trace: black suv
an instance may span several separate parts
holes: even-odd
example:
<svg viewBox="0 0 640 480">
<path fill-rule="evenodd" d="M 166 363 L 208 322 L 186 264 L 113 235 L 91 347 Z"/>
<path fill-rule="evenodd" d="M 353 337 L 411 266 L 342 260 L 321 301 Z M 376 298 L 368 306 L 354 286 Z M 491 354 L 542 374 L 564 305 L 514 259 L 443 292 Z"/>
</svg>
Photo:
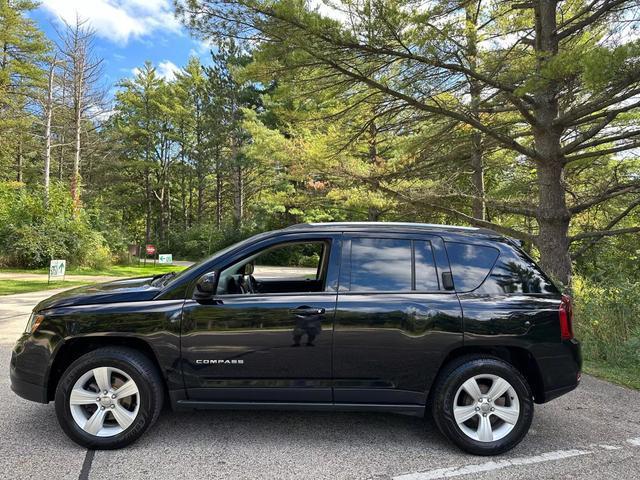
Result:
<svg viewBox="0 0 640 480">
<path fill-rule="evenodd" d="M 14 347 L 10 370 L 12 389 L 23 398 L 44 403 L 54 400 L 61 428 L 76 442 L 91 449 L 119 448 L 135 441 L 156 419 L 166 398 L 174 409 L 292 409 L 393 412 L 422 416 L 429 407 L 440 430 L 454 443 L 471 454 L 496 454 L 512 448 L 524 437 L 532 421 L 534 403 L 544 403 L 574 389 L 580 380 L 581 360 L 579 343 L 573 338 L 571 303 L 513 240 L 483 229 L 402 223 L 334 223 L 298 225 L 252 237 L 228 248 L 178 274 L 124 280 L 68 290 L 36 305 L 25 331 Z"/>
</svg>

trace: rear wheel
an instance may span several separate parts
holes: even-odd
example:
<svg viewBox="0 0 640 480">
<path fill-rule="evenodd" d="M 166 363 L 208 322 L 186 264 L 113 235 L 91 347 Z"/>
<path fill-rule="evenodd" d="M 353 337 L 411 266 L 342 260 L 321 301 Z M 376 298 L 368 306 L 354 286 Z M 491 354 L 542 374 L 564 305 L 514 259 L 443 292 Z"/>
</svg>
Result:
<svg viewBox="0 0 640 480">
<path fill-rule="evenodd" d="M 74 361 L 63 374 L 57 387 L 55 400 L 57 417 L 62 428 L 72 440 L 85 447 L 93 449 L 111 449 L 120 448 L 131 443 L 141 436 L 156 420 L 162 407 L 163 394 L 162 381 L 154 365 L 147 357 L 132 349 L 116 347 L 107 347 L 90 352 Z"/>
<path fill-rule="evenodd" d="M 489 357 L 479 357 L 462 359 L 449 365 L 442 373 L 435 388 L 432 407 L 434 419 L 442 433 L 451 441 L 462 449 L 470 453 L 480 455 L 493 455 L 505 452 L 518 444 L 528 432 L 533 416 L 533 403 L 531 391 L 526 381 L 519 371 L 504 361 Z"/>
</svg>

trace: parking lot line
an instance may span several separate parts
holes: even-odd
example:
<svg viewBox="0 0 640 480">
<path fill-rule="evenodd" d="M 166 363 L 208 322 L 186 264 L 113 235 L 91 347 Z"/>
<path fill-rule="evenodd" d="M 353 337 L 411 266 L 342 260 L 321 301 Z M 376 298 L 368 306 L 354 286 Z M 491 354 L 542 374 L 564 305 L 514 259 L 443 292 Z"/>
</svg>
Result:
<svg viewBox="0 0 640 480">
<path fill-rule="evenodd" d="M 564 459 L 594 453 L 586 450 L 571 449 L 573 450 L 559 450 L 532 456 L 501 460 L 463 466 L 442 468 L 424 472 L 412 473 L 393 477 L 395 480 L 432 480 L 486 472 L 497 470 L 509 467 L 527 465 Z"/>
</svg>

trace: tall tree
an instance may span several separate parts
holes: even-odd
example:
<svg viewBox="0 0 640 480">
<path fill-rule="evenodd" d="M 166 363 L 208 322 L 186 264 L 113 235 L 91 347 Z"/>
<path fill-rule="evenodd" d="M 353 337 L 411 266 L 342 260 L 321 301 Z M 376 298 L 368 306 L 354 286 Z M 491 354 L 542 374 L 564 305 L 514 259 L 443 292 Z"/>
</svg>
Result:
<svg viewBox="0 0 640 480">
<path fill-rule="evenodd" d="M 65 28 L 59 35 L 59 46 L 62 56 L 66 75 L 69 85 L 67 89 L 70 93 L 70 103 L 73 114 L 73 164 L 71 178 L 71 192 L 75 205 L 79 205 L 81 194 L 81 177 L 80 173 L 83 129 L 99 117 L 104 105 L 104 92 L 100 83 L 102 74 L 102 60 L 95 55 L 95 31 L 83 20 L 76 18 L 75 24 L 65 24 Z"/>
<path fill-rule="evenodd" d="M 640 84 L 639 43 L 625 38 L 624 31 L 638 25 L 638 0 L 533 0 L 527 3 L 495 2 L 483 10 L 478 29 L 491 32 L 491 57 L 473 69 L 458 53 L 468 38 L 465 24 L 468 2 L 443 0 L 426 4 L 400 1 L 375 3 L 375 35 L 369 38 L 361 25 L 367 0 L 350 0 L 342 2 L 349 14 L 338 21 L 320 16 L 302 1 L 224 0 L 189 0 L 178 2 L 178 11 L 190 27 L 205 37 L 233 36 L 245 39 L 277 55 L 294 50 L 297 55 L 287 55 L 287 69 L 322 71 L 313 86 L 342 84 L 345 95 L 360 87 L 385 95 L 388 108 L 403 108 L 414 112 L 416 120 L 429 115 L 444 118 L 477 131 L 501 149 L 513 152 L 513 162 L 526 161 L 536 173 L 536 201 L 526 198 L 505 202 L 483 199 L 494 209 L 535 219 L 538 228 L 534 235 L 472 216 L 454 208 L 438 196 L 424 192 L 409 199 L 427 208 L 452 215 L 477 226 L 487 226 L 532 242 L 539 248 L 542 265 L 561 282 L 569 285 L 572 269 L 569 248 L 571 242 L 639 231 L 640 226 L 589 232 L 572 238 L 570 228 L 574 216 L 621 194 L 634 199 L 640 192 L 640 181 L 630 178 L 588 190 L 584 196 L 567 201 L 566 186 L 577 164 L 588 166 L 608 155 L 622 163 L 625 158 L 617 154 L 639 147 L 640 129 L 636 115 L 640 106 Z M 469 78 L 492 100 L 484 103 L 485 115 L 475 115 L 464 100 Z M 402 198 L 407 193 L 395 190 L 392 185 L 382 185 L 390 193 Z"/>
<path fill-rule="evenodd" d="M 15 166 L 14 175 L 19 181 L 23 181 L 23 163 L 26 152 L 25 144 L 29 144 L 30 127 L 36 118 L 33 112 L 39 91 L 45 84 L 45 74 L 42 64 L 48 48 L 48 42 L 28 14 L 37 7 L 37 3 L 29 0 L 0 0 L 0 131 L 0 165 L 3 171 L 9 171 L 6 167 L 12 162 Z"/>
</svg>

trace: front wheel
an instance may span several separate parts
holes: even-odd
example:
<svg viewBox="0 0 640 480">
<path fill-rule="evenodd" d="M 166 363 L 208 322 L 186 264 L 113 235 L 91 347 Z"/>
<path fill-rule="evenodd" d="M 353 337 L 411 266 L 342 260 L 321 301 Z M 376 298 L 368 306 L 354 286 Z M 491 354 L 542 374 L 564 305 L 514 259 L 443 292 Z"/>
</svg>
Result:
<svg viewBox="0 0 640 480">
<path fill-rule="evenodd" d="M 82 356 L 72 363 L 63 374 L 57 387 L 55 400 L 56 412 L 60 425 L 67 435 L 78 444 L 91 449 L 114 449 L 124 447 L 139 438 L 156 420 L 162 407 L 163 395 L 162 381 L 154 365 L 147 357 L 132 349 L 116 347 L 108 347 L 92 351 Z"/>
<path fill-rule="evenodd" d="M 494 455 L 510 450 L 522 440 L 528 431 L 533 417 L 533 402 L 530 388 L 524 377 L 514 367 L 499 359 L 487 357 L 464 359 L 449 365 L 440 377 L 435 389 L 432 406 L 434 419 L 442 433 L 451 441 L 463 450 L 476 455 Z"/>
</svg>

